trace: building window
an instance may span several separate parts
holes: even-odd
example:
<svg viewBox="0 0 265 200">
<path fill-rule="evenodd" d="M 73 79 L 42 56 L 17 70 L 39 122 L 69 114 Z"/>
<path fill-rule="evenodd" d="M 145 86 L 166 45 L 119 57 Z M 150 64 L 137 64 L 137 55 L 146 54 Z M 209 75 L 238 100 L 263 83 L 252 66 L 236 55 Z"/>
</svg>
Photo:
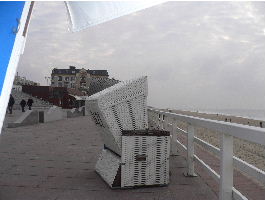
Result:
<svg viewBox="0 0 265 200">
<path fill-rule="evenodd" d="M 75 79 L 75 77 L 71 77 L 71 81 L 74 81 Z"/>
<path fill-rule="evenodd" d="M 69 81 L 69 77 L 65 77 L 65 81 Z"/>
<path fill-rule="evenodd" d="M 86 83 L 81 83 L 81 88 L 86 88 Z"/>
<path fill-rule="evenodd" d="M 62 81 L 62 76 L 58 76 L 58 81 Z"/>
<path fill-rule="evenodd" d="M 58 87 L 62 87 L 62 83 L 60 81 L 58 84 Z"/>
</svg>

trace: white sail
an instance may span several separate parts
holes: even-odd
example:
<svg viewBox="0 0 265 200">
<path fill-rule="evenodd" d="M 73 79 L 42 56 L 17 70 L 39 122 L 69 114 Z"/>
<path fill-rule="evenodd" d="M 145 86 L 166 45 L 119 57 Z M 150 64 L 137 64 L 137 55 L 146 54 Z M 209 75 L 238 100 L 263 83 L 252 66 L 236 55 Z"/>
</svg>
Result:
<svg viewBox="0 0 265 200">
<path fill-rule="evenodd" d="M 23 1 L 11 2 L 0 2 L 0 45 L 2 45 L 0 49 L 0 104 L 0 135 L 2 128 L 3 123 L 6 113 L 6 109 L 9 102 L 10 95 L 14 79 L 16 74 L 17 68 L 19 62 L 20 56 L 23 52 L 25 44 L 27 30 L 30 20 L 32 10 L 33 6 L 33 2 L 28 1 L 24 2 Z"/>
<path fill-rule="evenodd" d="M 138 11 L 158 4 L 165 1 L 152 0 L 154 1 L 147 0 L 145 1 L 90 1 L 86 2 L 70 1 L 65 2 L 67 9 L 70 22 L 70 27 L 73 32 L 79 31 L 87 28 L 116 18 Z"/>
</svg>

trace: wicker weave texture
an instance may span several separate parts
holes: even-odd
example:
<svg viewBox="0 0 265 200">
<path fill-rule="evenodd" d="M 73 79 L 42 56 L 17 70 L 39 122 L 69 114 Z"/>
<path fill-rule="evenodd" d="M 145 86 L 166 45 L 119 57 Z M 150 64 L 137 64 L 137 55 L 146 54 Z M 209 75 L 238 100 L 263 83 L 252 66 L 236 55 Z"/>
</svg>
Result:
<svg viewBox="0 0 265 200">
<path fill-rule="evenodd" d="M 90 83 L 88 92 L 88 96 L 90 96 L 105 89 L 114 85 L 118 83 L 120 81 L 113 79 L 96 77 L 91 77 L 90 79 Z"/>
<path fill-rule="evenodd" d="M 86 103 L 86 109 L 91 115 L 96 123 L 100 128 L 100 132 L 102 135 L 105 145 L 112 150 L 120 155 L 121 155 L 121 134 L 122 130 L 137 130 L 144 129 L 148 127 L 147 113 L 147 76 L 128 81 L 118 83 L 108 88 L 89 97 Z"/>
<path fill-rule="evenodd" d="M 104 180 L 111 188 L 115 178 L 115 177 L 119 168 L 121 160 L 118 156 L 112 153 L 108 150 L 107 149 L 103 149 L 99 158 L 96 165 L 96 171 Z"/>
<path fill-rule="evenodd" d="M 121 187 L 128 187 L 148 185 L 164 185 L 169 183 L 169 167 L 170 145 L 170 136 L 122 136 L 122 154 L 121 183 Z"/>
<path fill-rule="evenodd" d="M 149 128 L 152 129 L 156 129 L 158 130 L 162 128 L 158 126 L 160 125 L 157 125 L 160 123 L 157 123 L 160 118 L 161 118 L 162 121 L 162 116 L 160 116 L 156 113 L 150 112 L 148 112 L 148 120 Z"/>
</svg>

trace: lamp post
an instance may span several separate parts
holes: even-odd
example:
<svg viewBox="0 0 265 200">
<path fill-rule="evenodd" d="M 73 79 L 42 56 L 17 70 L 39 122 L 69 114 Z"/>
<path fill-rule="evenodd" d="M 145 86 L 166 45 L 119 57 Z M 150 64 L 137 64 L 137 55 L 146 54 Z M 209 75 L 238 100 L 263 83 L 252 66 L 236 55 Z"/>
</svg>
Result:
<svg viewBox="0 0 265 200">
<path fill-rule="evenodd" d="M 49 84 L 51 77 L 45 76 L 45 80 L 47 81 L 47 85 L 49 86 Z"/>
</svg>

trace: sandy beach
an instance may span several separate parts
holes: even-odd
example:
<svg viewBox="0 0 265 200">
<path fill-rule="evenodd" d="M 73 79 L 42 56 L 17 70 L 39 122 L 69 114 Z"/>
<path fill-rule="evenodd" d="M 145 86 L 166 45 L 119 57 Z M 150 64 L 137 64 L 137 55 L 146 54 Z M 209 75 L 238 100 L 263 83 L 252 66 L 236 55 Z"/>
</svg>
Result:
<svg viewBox="0 0 265 200">
<path fill-rule="evenodd" d="M 236 138 L 234 140 L 234 155 L 243 160 L 251 164 L 264 171 L 265 171 L 265 147 L 261 145 L 257 144 L 255 144 Z M 185 111 L 173 110 L 169 110 L 172 112 L 180 114 L 187 115 L 204 118 L 208 119 L 212 119 L 221 121 L 225 121 L 235 123 L 259 127 L 265 127 L 265 122 L 257 120 L 249 119 L 241 117 L 237 117 L 225 115 L 217 114 L 210 114 L 195 112 Z M 196 135 L 200 138 L 217 147 L 219 147 L 219 138 L 218 133 L 215 132 L 204 128 L 198 127 L 197 128 Z M 181 124 L 182 128 L 186 128 L 186 124 Z"/>
</svg>

